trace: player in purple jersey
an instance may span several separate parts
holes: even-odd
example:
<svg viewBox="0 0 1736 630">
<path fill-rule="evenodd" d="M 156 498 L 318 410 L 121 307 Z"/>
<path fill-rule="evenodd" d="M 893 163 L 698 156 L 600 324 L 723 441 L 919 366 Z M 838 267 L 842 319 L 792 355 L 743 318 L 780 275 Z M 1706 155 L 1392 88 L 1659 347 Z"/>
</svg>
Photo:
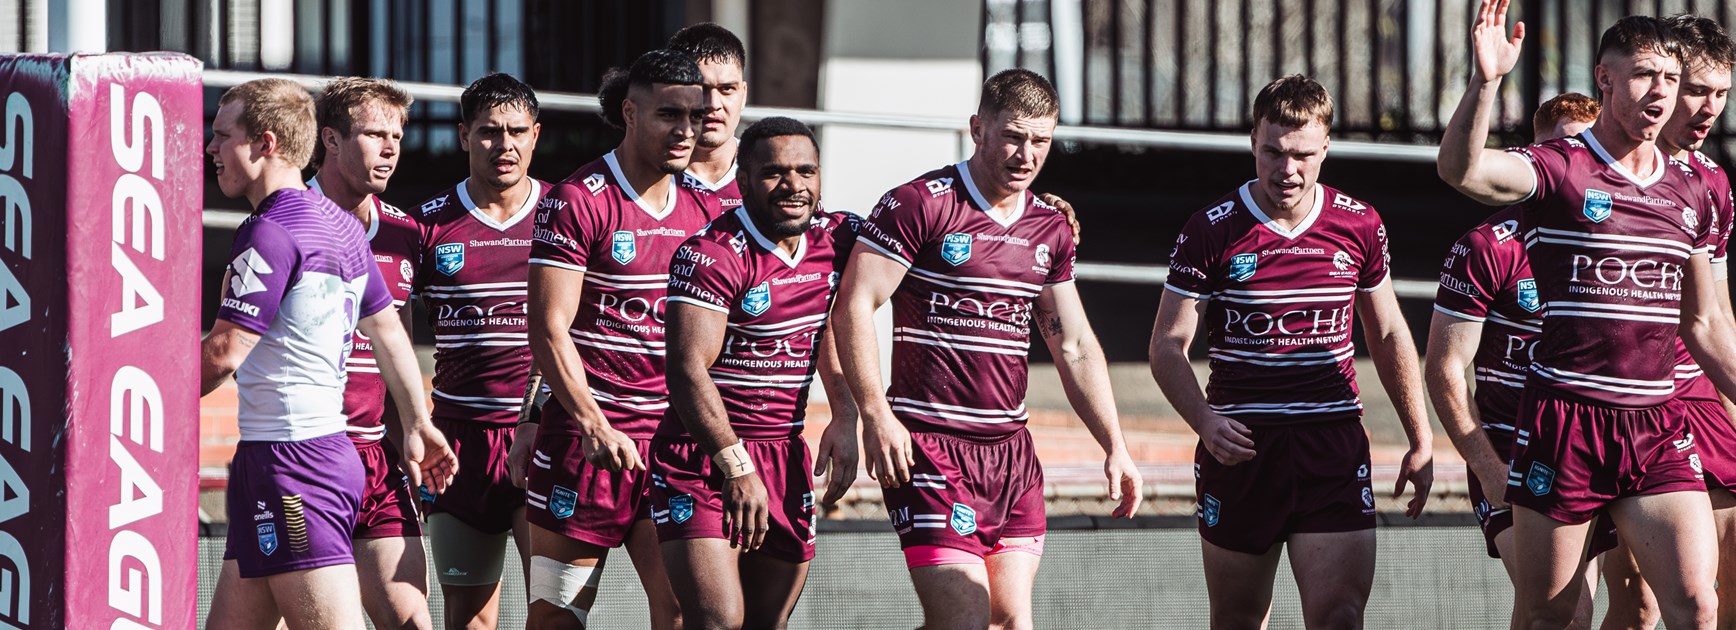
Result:
<svg viewBox="0 0 1736 630">
<path fill-rule="evenodd" d="M 750 127 L 741 137 L 742 208 L 721 217 L 678 249 L 671 266 L 668 315 L 670 411 L 663 419 L 652 451 L 653 513 L 670 578 L 690 628 L 783 628 L 802 590 L 813 553 L 815 500 L 810 473 L 830 475 L 824 503 L 836 502 L 854 481 L 858 456 L 855 411 L 845 385 L 826 318 L 835 287 L 855 238 L 856 215 L 821 211 L 819 151 L 809 128 L 789 118 L 769 118 Z M 818 467 L 810 466 L 802 430 L 808 391 L 816 371 L 831 396 L 833 415 L 821 441 Z"/>
<path fill-rule="evenodd" d="M 1686 433 L 1685 405 L 1675 397 L 1675 339 L 1678 333 L 1707 376 L 1723 391 L 1736 390 L 1736 326 L 1718 305 L 1710 263 L 1714 204 L 1703 178 L 1689 165 L 1663 155 L 1654 142 L 1674 110 L 1681 70 L 1681 45 L 1669 26 L 1656 17 L 1632 16 L 1621 19 L 1602 35 L 1594 75 L 1602 97 L 1602 114 L 1585 133 L 1512 152 L 1484 149 L 1491 110 L 1502 79 L 1515 65 L 1523 38 L 1523 24 L 1506 34 L 1506 0 L 1485 0 L 1472 28 L 1473 77 L 1444 136 L 1437 168 L 1444 181 L 1473 199 L 1491 205 L 1522 204 L 1521 225 L 1545 318 L 1523 394 L 1506 499 L 1513 505 L 1517 628 L 1563 627 L 1574 617 L 1590 522 L 1599 513 L 1612 515 L 1619 532 L 1645 532 L 1646 544 L 1632 547 L 1636 561 L 1653 587 L 1665 622 L 1672 628 L 1710 628 L 1716 616 L 1714 528 L 1694 442 Z"/>
<path fill-rule="evenodd" d="M 739 38 L 725 28 L 713 23 L 702 23 L 683 28 L 669 39 L 668 47 L 688 54 L 698 65 L 704 80 L 705 95 L 703 105 L 706 111 L 697 139 L 692 160 L 684 174 L 687 185 L 700 187 L 716 194 L 724 209 L 731 210 L 743 203 L 737 178 L 738 142 L 735 135 L 747 97 L 748 84 L 744 77 L 746 51 Z"/>
<path fill-rule="evenodd" d="M 1316 181 L 1329 148 L 1334 104 L 1322 85 L 1300 74 L 1271 81 L 1253 100 L 1251 141 L 1257 178 L 1192 216 L 1176 241 L 1150 347 L 1151 370 L 1164 395 L 1201 438 L 1195 457 L 1199 525 L 1212 624 L 1216 628 L 1261 628 L 1270 609 L 1273 575 L 1286 547 L 1297 584 L 1307 628 L 1360 627 L 1375 570 L 1375 513 L 1368 445 L 1354 373 L 1352 330 L 1358 317 L 1374 363 L 1410 442 L 1392 496 L 1416 486 L 1406 513 L 1414 519 L 1423 511 L 1432 482 L 1432 436 L 1428 426 L 1416 351 L 1389 279 L 1386 229 L 1373 207 Z M 1210 357 L 1210 378 L 1203 392 L 1190 365 L 1187 353 L 1203 320 Z"/>
<path fill-rule="evenodd" d="M 494 72 L 467 86 L 460 98 L 459 147 L 466 153 L 469 177 L 414 209 L 420 228 L 415 293 L 435 338 L 432 423 L 446 435 L 459 459 L 461 471 L 447 492 L 433 500 L 427 517 L 436 575 L 443 593 L 446 627 L 494 628 L 498 620 L 501 574 L 510 533 L 523 563 L 528 564 L 528 533 L 524 518 L 523 478 L 509 471 L 508 456 L 531 361 L 525 322 L 526 287 L 534 211 L 548 186 L 527 175 L 540 130 L 537 98 L 531 88 L 510 75 Z"/>
<path fill-rule="evenodd" d="M 1442 269 L 1423 372 L 1428 391 L 1450 439 L 1467 464 L 1469 492 L 1489 556 L 1500 559 L 1510 578 L 1515 574 L 1511 510 L 1502 498 L 1507 484 L 1519 401 L 1531 360 L 1530 349 L 1541 329 L 1541 302 L 1528 264 L 1519 227 L 1520 208 L 1507 207 L 1468 232 L 1453 246 Z M 1579 134 L 1597 118 L 1598 106 L 1594 98 L 1569 92 L 1546 101 L 1534 114 L 1535 143 Z M 1595 571 L 1588 571 L 1574 620 L 1573 628 L 1590 628 Z M 1475 393 L 1464 375 L 1474 365 Z"/>
<path fill-rule="evenodd" d="M 548 193 L 537 212 L 529 275 L 529 342 L 537 364 L 554 396 L 544 406 L 526 489 L 528 516 L 531 526 L 530 615 L 532 627 L 581 627 L 593 603 L 604 557 L 610 547 L 626 546 L 648 596 L 653 628 L 671 628 L 680 625 L 679 609 L 664 570 L 647 504 L 649 478 L 644 467 L 655 425 L 668 408 L 664 369 L 664 315 L 670 259 L 680 244 L 719 214 L 716 200 L 709 192 L 681 186 L 677 178 L 689 164 L 703 112 L 702 76 L 693 60 L 680 52 L 656 49 L 639 57 L 628 71 L 611 71 L 600 92 L 605 119 L 626 132 L 617 149 L 574 173 Z"/>
<path fill-rule="evenodd" d="M 1666 20 L 1684 45 L 1683 73 L 1673 113 L 1657 137 L 1658 147 L 1667 155 L 1690 165 L 1706 179 L 1715 201 L 1714 243 L 1710 262 L 1720 305 L 1730 305 L 1727 248 L 1733 221 L 1728 175 L 1707 156 L 1698 152 L 1724 108 L 1731 85 L 1731 68 L 1736 62 L 1736 45 L 1715 21 L 1694 15 L 1677 15 Z M 1736 482 L 1736 430 L 1732 426 L 1728 400 L 1721 397 L 1681 342 L 1677 341 L 1676 394 L 1686 407 L 1687 431 L 1694 439 L 1697 457 L 1710 498 L 1718 541 L 1718 628 L 1736 628 L 1736 518 L 1736 500 L 1730 490 Z M 1631 553 L 1625 545 L 1602 557 L 1605 579 L 1611 586 L 1604 627 L 1654 627 L 1658 620 L 1656 599 L 1645 585 Z"/>
<path fill-rule="evenodd" d="M 300 86 L 287 80 L 265 78 L 234 87 L 221 97 L 207 152 L 212 155 L 219 187 L 226 196 L 246 197 L 256 212 L 237 231 L 234 260 L 223 280 L 224 293 L 215 325 L 202 344 L 202 393 L 209 393 L 234 374 L 240 391 L 239 422 L 243 436 L 230 470 L 229 522 L 233 525 L 207 628 L 272 627 L 281 616 L 292 627 L 354 626 L 363 614 L 351 543 L 365 475 L 344 430 L 342 364 L 357 326 L 377 341 L 383 378 L 401 405 L 399 419 L 406 436 L 403 463 L 411 476 L 442 492 L 454 465 L 439 434 L 429 427 L 414 355 L 358 223 L 324 197 L 303 188 L 299 176 L 311 153 L 316 129 L 312 100 Z"/>
<path fill-rule="evenodd" d="M 376 626 L 396 628 L 433 628 L 427 605 L 427 566 L 416 494 L 398 463 L 397 448 L 387 439 L 385 387 L 369 339 L 358 332 L 345 365 L 344 413 L 348 419 L 348 433 L 362 460 L 367 480 L 353 538 L 364 609 Z M 387 80 L 340 76 L 326 86 L 315 103 L 320 135 L 314 151 L 318 172 L 308 185 L 360 220 L 374 257 L 400 315 L 409 313 L 405 305 L 413 277 L 413 250 L 418 226 L 407 214 L 379 199 L 394 172 L 412 98 Z"/>
<path fill-rule="evenodd" d="M 1025 69 L 999 72 L 984 83 L 977 112 L 969 120 L 976 151 L 964 162 L 932 171 L 887 193 L 862 225 L 834 309 L 843 368 L 862 417 L 868 473 L 884 486 L 887 508 L 904 550 L 928 628 L 1031 627 L 1031 595 L 1046 529 L 1043 475 L 1028 431 L 1024 403 L 1032 326 L 1042 333 L 1073 406 L 1106 454 L 1105 469 L 1115 517 L 1130 517 L 1141 503 L 1141 479 L 1126 451 L 1102 354 L 1073 284 L 1074 240 L 1066 218 L 1027 190 L 1046 160 L 1057 121 L 1058 97 L 1049 81 Z M 889 299 L 895 303 L 891 387 L 883 387 L 873 313 Z"/>
</svg>

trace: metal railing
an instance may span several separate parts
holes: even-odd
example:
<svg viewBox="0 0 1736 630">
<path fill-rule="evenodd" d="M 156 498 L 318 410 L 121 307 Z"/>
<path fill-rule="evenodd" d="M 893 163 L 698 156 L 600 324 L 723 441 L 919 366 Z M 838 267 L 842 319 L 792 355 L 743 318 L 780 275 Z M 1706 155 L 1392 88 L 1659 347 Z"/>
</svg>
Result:
<svg viewBox="0 0 1736 630">
<path fill-rule="evenodd" d="M 1246 134 L 1146 130 L 1064 125 L 1056 129 L 1056 139 L 1092 143 L 1105 143 L 1183 151 L 1244 152 L 1250 150 Z M 968 152 L 969 134 L 959 121 L 950 118 L 848 113 L 773 107 L 747 107 L 742 118 L 756 120 L 774 116 L 789 116 L 813 125 L 848 125 L 951 132 L 957 135 L 961 146 Z M 1438 147 L 1340 140 L 1332 145 L 1333 156 L 1344 158 L 1433 163 Z M 1083 281 L 1161 286 L 1167 277 L 1167 266 L 1080 262 L 1076 266 L 1077 277 Z M 293 80 L 313 91 L 321 87 L 328 77 L 221 70 L 204 70 L 205 86 L 224 89 L 258 78 L 283 78 Z M 591 95 L 539 91 L 538 100 L 543 110 L 594 113 L 601 111 L 598 99 Z M 419 82 L 398 82 L 399 86 L 419 100 L 430 102 L 456 103 L 464 89 L 458 86 Z M 1433 300 L 1437 284 L 1434 280 L 1392 279 L 1396 294 L 1403 299 Z M 245 212 L 206 210 L 204 223 L 208 228 L 233 229 L 246 217 Z"/>
</svg>

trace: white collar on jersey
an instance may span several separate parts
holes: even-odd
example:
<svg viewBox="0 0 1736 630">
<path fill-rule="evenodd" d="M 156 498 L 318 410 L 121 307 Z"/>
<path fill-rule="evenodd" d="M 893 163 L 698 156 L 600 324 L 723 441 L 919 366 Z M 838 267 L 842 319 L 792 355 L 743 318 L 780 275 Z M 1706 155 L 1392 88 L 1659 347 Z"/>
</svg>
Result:
<svg viewBox="0 0 1736 630">
<path fill-rule="evenodd" d="M 1609 168 L 1642 189 L 1660 181 L 1669 165 L 1669 159 L 1658 149 L 1654 142 L 1653 148 L 1656 158 L 1655 168 L 1650 176 L 1644 179 L 1640 178 L 1619 162 L 1605 149 L 1597 139 L 1589 127 L 1579 136 L 1584 139 L 1586 144 Z"/>
<path fill-rule="evenodd" d="M 757 244 L 771 253 L 790 268 L 796 268 L 805 257 L 808 242 L 807 235 L 803 235 L 793 256 L 776 243 L 762 234 L 759 230 L 744 206 L 735 210 L 740 221 L 744 225 L 747 232 Z"/>
<path fill-rule="evenodd" d="M 383 202 L 379 200 L 377 196 L 371 194 L 370 197 L 376 203 L 368 205 L 370 214 L 366 231 L 365 238 L 370 241 L 378 234 L 380 221 L 378 205 Z M 323 190 L 319 184 L 317 177 L 310 178 L 306 183 L 309 189 L 325 197 Z"/>
<path fill-rule="evenodd" d="M 686 175 L 708 191 L 715 192 L 730 183 L 736 179 L 739 163 L 736 161 L 732 161 L 731 165 L 720 179 L 716 182 L 710 182 L 690 169 L 684 172 Z"/>
<path fill-rule="evenodd" d="M 970 172 L 967 159 L 954 166 L 960 174 L 961 183 L 976 204 L 984 213 L 1003 227 L 1009 227 L 1021 217 L 1026 209 L 1026 193 L 1022 192 L 1018 193 L 1019 204 L 1017 208 L 1009 217 L 1002 219 L 994 209 L 993 205 L 988 202 L 975 184 Z"/>
<path fill-rule="evenodd" d="M 1321 214 L 1324 206 L 1324 194 L 1323 187 L 1317 183 L 1314 187 L 1314 203 L 1309 215 L 1291 229 L 1285 229 L 1273 221 L 1256 203 L 1252 194 L 1251 185 L 1259 180 L 1255 179 L 1244 183 L 1239 190 L 1240 198 L 1254 217 L 1260 221 L 1262 225 L 1276 234 L 1287 239 L 1294 239 L 1300 236 L 1308 230 Z"/>
<path fill-rule="evenodd" d="M 482 224 L 498 231 L 504 232 L 531 215 L 541 195 L 540 182 L 531 178 L 532 187 L 529 195 L 519 209 L 504 222 L 498 222 L 480 209 L 468 193 L 468 187 L 469 177 L 456 186 L 456 193 L 462 205 Z"/>
<path fill-rule="evenodd" d="M 660 210 L 651 206 L 632 186 L 620 168 L 615 150 L 611 150 L 603 159 L 610 170 L 613 177 L 627 197 L 654 219 L 660 221 L 668 217 L 673 211 L 677 204 L 678 187 L 675 182 L 671 182 L 664 205 Z"/>
</svg>

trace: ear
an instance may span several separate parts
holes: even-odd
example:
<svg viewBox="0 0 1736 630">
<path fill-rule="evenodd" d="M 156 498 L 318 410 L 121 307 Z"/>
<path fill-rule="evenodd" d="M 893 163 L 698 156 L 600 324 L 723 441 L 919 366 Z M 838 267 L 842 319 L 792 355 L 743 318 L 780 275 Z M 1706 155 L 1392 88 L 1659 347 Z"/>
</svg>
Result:
<svg viewBox="0 0 1736 630">
<path fill-rule="evenodd" d="M 470 151 L 468 133 L 468 125 L 462 122 L 458 124 L 458 143 L 460 150 L 467 153 Z"/>
<path fill-rule="evenodd" d="M 280 140 L 273 131 L 265 131 L 255 140 L 251 143 L 256 154 L 261 158 L 277 156 L 281 148 L 281 144 Z"/>
<path fill-rule="evenodd" d="M 972 114 L 969 119 L 969 128 L 972 140 L 975 144 L 979 145 L 983 144 L 984 138 L 982 127 L 982 120 L 979 114 Z"/>
<path fill-rule="evenodd" d="M 532 126 L 530 133 L 530 141 L 528 149 L 534 151 L 535 146 L 537 141 L 540 137 L 541 123 L 536 121 Z"/>
<path fill-rule="evenodd" d="M 629 97 L 623 99 L 621 106 L 622 116 L 625 128 L 630 129 L 636 127 L 635 120 L 637 107 L 630 95 Z"/>
<path fill-rule="evenodd" d="M 321 143 L 324 145 L 325 152 L 329 155 L 337 153 L 341 139 L 336 129 L 329 127 L 322 127 L 319 131 Z"/>
</svg>

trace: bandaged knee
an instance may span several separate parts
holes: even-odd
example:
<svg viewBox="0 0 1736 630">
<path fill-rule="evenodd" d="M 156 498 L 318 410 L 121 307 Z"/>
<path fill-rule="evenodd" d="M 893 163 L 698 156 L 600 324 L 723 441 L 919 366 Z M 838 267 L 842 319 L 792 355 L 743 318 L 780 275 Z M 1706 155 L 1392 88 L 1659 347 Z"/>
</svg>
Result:
<svg viewBox="0 0 1736 630">
<path fill-rule="evenodd" d="M 532 556 L 528 573 L 527 591 L 529 602 L 542 601 L 572 613 L 582 624 L 587 621 L 589 611 L 572 603 L 584 588 L 596 589 L 601 573 L 596 566 L 573 565 L 543 556 Z"/>
</svg>

